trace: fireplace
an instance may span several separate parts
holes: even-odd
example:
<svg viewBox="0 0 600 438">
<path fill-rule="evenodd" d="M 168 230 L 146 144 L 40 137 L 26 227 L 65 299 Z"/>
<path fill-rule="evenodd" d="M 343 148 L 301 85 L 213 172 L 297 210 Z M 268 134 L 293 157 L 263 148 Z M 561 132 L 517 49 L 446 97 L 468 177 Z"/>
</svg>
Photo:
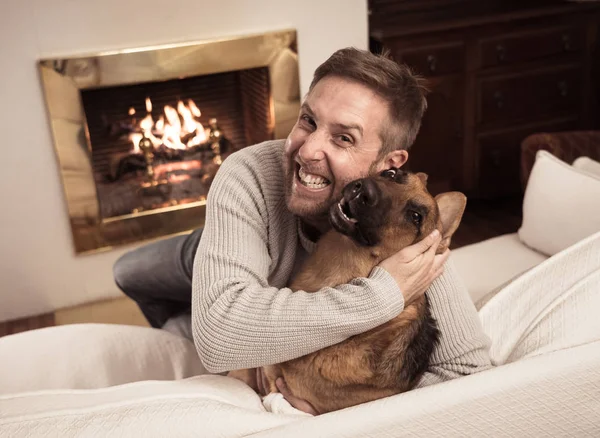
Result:
<svg viewBox="0 0 600 438">
<path fill-rule="evenodd" d="M 81 95 L 91 147 L 91 160 L 99 203 L 100 215 L 103 219 L 182 204 L 204 199 L 218 166 L 227 155 L 245 146 L 273 138 L 268 68 L 263 67 L 251 69 L 134 85 L 82 90 Z M 143 140 L 150 143 L 151 159 L 139 146 Z M 220 139 L 213 140 L 216 133 Z"/>
<path fill-rule="evenodd" d="M 210 185 L 222 162 L 229 154 L 253 144 L 275 138 L 285 138 L 296 119 L 300 103 L 295 31 L 281 31 L 246 37 L 131 50 L 87 56 L 41 60 L 39 64 L 68 210 L 76 253 L 83 253 L 187 231 L 203 225 L 206 198 Z"/>
</svg>

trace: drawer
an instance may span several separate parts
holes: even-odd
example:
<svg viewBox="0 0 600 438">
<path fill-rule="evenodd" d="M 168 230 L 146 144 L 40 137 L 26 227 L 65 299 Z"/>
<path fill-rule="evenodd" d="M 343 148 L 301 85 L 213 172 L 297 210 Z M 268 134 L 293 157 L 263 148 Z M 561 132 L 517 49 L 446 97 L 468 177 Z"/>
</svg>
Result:
<svg viewBox="0 0 600 438">
<path fill-rule="evenodd" d="M 542 116 L 570 112 L 578 112 L 580 108 L 581 96 L 581 76 L 582 66 L 570 66 L 539 72 L 529 72 L 518 75 L 485 79 L 480 80 L 478 86 L 478 95 L 479 101 L 477 117 L 479 124 L 520 120 L 533 120 L 538 119 Z"/>
<path fill-rule="evenodd" d="M 427 46 L 412 47 L 391 43 L 390 46 L 395 60 L 407 64 L 417 73 L 426 76 L 436 76 L 462 72 L 465 65 L 465 50 L 462 42 L 459 41 L 451 43 Z"/>
<path fill-rule="evenodd" d="M 480 135 L 478 139 L 479 161 L 479 193 L 485 196 L 497 196 L 517 194 L 522 191 L 520 176 L 521 156 L 521 142 L 529 135 L 541 132 L 552 132 L 573 130 L 578 128 L 578 119 L 563 119 L 556 122 L 546 123 L 484 135 Z"/>
<path fill-rule="evenodd" d="M 544 28 L 537 31 L 491 38 L 480 42 L 481 67 L 486 68 L 522 62 L 533 61 L 563 54 L 581 52 L 584 46 L 584 37 L 583 30 L 573 27 Z"/>
</svg>

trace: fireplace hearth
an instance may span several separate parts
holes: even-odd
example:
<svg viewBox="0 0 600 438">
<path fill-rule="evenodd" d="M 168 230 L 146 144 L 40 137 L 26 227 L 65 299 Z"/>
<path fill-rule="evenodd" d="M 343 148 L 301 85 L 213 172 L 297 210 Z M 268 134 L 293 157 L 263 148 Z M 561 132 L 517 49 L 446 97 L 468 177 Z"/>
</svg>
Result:
<svg viewBox="0 0 600 438">
<path fill-rule="evenodd" d="M 246 37 L 143 49 L 62 59 L 42 60 L 39 64 L 59 164 L 63 182 L 76 253 L 83 253 L 187 231 L 203 225 L 206 197 L 212 181 L 224 159 L 233 152 L 265 140 L 285 137 L 293 125 L 300 105 L 295 31 L 282 31 Z"/>
</svg>

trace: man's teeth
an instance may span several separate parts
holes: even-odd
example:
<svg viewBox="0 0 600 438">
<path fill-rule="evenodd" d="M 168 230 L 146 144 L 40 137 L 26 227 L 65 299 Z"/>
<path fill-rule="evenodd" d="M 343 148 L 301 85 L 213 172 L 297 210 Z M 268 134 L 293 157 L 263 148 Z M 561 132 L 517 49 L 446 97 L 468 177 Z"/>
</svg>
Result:
<svg viewBox="0 0 600 438">
<path fill-rule="evenodd" d="M 308 174 L 304 171 L 302 167 L 301 167 L 298 174 L 301 182 L 306 186 L 310 188 L 314 188 L 316 189 L 325 187 L 331 183 L 328 180 L 320 176 Z"/>
</svg>

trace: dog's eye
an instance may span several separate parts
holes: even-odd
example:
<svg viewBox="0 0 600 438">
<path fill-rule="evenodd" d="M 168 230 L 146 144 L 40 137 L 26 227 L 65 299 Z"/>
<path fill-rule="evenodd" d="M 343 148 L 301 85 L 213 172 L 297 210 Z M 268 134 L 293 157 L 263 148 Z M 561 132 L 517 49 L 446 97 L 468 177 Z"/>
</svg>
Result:
<svg viewBox="0 0 600 438">
<path fill-rule="evenodd" d="M 411 220 L 414 224 L 418 226 L 421 225 L 422 219 L 422 217 L 420 213 L 414 211 L 410 211 L 409 214 L 409 216 Z"/>
<path fill-rule="evenodd" d="M 394 169 L 388 169 L 383 171 L 382 171 L 380 175 L 383 177 L 390 178 L 394 178 L 396 174 L 396 170 Z"/>
</svg>

